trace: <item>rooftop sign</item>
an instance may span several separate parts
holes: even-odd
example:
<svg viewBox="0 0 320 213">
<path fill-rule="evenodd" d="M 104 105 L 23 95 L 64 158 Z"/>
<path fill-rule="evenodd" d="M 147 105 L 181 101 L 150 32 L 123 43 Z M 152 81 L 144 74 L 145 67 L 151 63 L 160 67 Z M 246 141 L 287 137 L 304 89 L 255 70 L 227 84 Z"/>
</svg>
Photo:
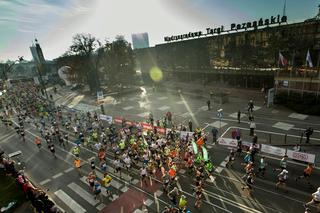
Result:
<svg viewBox="0 0 320 213">
<path fill-rule="evenodd" d="M 287 21 L 287 16 L 282 16 L 278 15 L 276 16 L 272 16 L 268 19 L 266 19 L 260 18 L 258 21 L 246 22 L 240 24 L 234 23 L 231 24 L 229 30 L 225 30 L 224 26 L 213 28 L 208 28 L 203 32 L 204 31 L 191 32 L 184 34 L 173 36 L 168 36 L 164 37 L 164 41 L 168 42 L 173 41 L 181 40 L 191 38 L 200 37 L 210 35 L 218 35 L 224 32 L 253 29 L 258 29 L 258 27 L 267 26 L 277 24 L 286 23 Z"/>
</svg>

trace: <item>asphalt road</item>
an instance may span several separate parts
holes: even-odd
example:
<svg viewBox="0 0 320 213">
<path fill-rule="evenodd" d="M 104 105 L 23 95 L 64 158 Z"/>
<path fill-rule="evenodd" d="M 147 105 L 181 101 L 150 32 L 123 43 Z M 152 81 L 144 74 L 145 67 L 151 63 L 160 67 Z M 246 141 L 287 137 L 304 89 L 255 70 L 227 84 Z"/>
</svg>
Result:
<svg viewBox="0 0 320 213">
<path fill-rule="evenodd" d="M 27 127 L 27 143 L 22 142 L 13 130 L 7 130 L 1 125 L 0 145 L 9 153 L 19 150 L 23 151 L 23 158 L 26 164 L 26 172 L 37 185 L 49 190 L 49 193 L 57 204 L 69 212 L 138 212 L 143 208 L 147 208 L 151 212 L 155 212 L 170 203 L 169 199 L 161 193 L 161 184 L 156 180 L 152 180 L 152 186 L 141 186 L 137 170 L 133 169 L 130 173 L 134 180 L 130 183 L 126 174 L 122 179 L 113 173 L 113 169 L 109 167 L 114 182 L 112 188 L 114 196 L 110 198 L 103 195 L 103 203 L 94 200 L 88 186 L 73 168 L 73 157 L 70 152 L 72 145 L 65 149 L 56 145 L 57 160 L 55 159 L 44 145 L 40 151 L 33 142 L 34 136 L 39 134 L 32 125 Z M 226 169 L 223 163 L 229 152 L 228 148 L 218 145 L 208 145 L 209 154 L 215 166 L 223 168 L 215 171 L 215 182 L 207 181 L 204 188 L 206 191 L 203 205 L 200 211 L 193 208 L 194 202 L 193 190 L 194 180 L 182 168 L 179 172 L 179 181 L 181 193 L 186 195 L 191 212 L 303 212 L 302 204 L 310 199 L 310 194 L 316 190 L 310 188 L 302 180 L 296 183 L 294 178 L 302 173 L 304 166 L 293 162 L 288 164 L 289 177 L 288 188 L 288 193 L 282 190 L 275 190 L 276 173 L 271 170 L 279 164 L 277 159 L 267 158 L 268 167 L 265 178 L 255 177 L 253 197 L 249 197 L 246 191 L 241 190 L 242 183 L 241 176 L 245 173 L 241 164 L 243 156 L 236 161 L 232 168 Z M 171 111 L 176 122 L 186 124 L 190 118 L 193 122 L 194 127 L 198 126 L 204 128 L 210 132 L 212 126 L 219 128 L 220 124 L 216 114 L 217 109 L 223 108 L 224 114 L 221 125 L 220 134 L 223 134 L 230 126 L 248 128 L 247 117 L 242 118 L 243 122 L 238 124 L 233 114 L 239 110 L 245 111 L 247 100 L 232 99 L 230 103 L 220 105 L 212 104 L 212 110 L 208 112 L 205 99 L 163 92 L 153 92 L 147 88 L 146 93 L 123 96 L 105 105 L 105 114 L 115 116 L 124 117 L 128 120 L 135 120 L 140 121 L 145 120 L 148 114 L 145 112 L 152 112 L 156 120 L 166 112 Z M 319 144 L 319 117 L 298 115 L 293 115 L 300 118 L 292 118 L 292 112 L 277 108 L 270 109 L 258 105 L 254 114 L 258 130 L 269 132 L 266 136 L 262 134 L 258 135 L 260 142 L 269 142 L 268 134 L 272 134 L 272 144 L 283 144 L 283 138 L 277 137 L 276 132 L 293 136 L 287 138 L 289 144 L 291 138 L 297 140 L 294 136 L 299 136 L 302 129 L 311 126 L 315 131 L 310 144 Z M 74 92 L 65 90 L 59 91 L 60 95 L 54 95 L 57 104 L 70 104 L 80 108 L 92 101 L 87 98 L 82 98 Z M 87 174 L 90 170 L 87 160 L 96 154 L 92 150 L 82 149 L 81 156 L 84 163 L 83 169 Z M 316 187 L 320 186 L 319 170 L 316 170 L 310 179 L 312 184 Z M 311 153 L 319 154 L 318 146 L 302 148 Z M 280 125 L 281 129 L 274 127 L 279 121 L 288 125 Z M 244 137 L 248 137 L 246 131 L 242 131 Z M 111 151 L 107 157 L 112 158 Z"/>
</svg>

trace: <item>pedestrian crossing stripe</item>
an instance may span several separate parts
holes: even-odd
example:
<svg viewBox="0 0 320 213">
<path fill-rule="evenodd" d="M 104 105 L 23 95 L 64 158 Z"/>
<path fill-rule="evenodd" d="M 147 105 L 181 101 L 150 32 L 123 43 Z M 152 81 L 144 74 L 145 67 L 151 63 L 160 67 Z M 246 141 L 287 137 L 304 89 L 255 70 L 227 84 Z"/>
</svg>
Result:
<svg viewBox="0 0 320 213">
<path fill-rule="evenodd" d="M 107 206 L 103 203 L 102 203 L 100 204 L 96 207 L 100 212 L 104 207 L 105 207 Z"/>
<path fill-rule="evenodd" d="M 229 114 L 229 117 L 236 118 L 237 120 L 238 116 L 238 112 L 233 112 L 235 113 Z M 246 116 L 244 113 L 241 113 L 240 116 L 240 118 L 242 118 Z"/>
<path fill-rule="evenodd" d="M 199 111 L 204 111 L 208 109 L 208 106 L 203 106 L 199 108 Z"/>
<path fill-rule="evenodd" d="M 170 107 L 165 105 L 163 106 L 158 108 L 158 110 L 164 111 L 170 109 Z"/>
<path fill-rule="evenodd" d="M 294 125 L 287 123 L 282 122 L 279 122 L 275 123 L 272 127 L 284 130 L 288 130 L 287 131 L 294 127 Z"/>
<path fill-rule="evenodd" d="M 129 191 L 127 190 L 130 189 L 126 186 L 124 186 L 124 187 L 119 190 L 123 192 Z"/>
<path fill-rule="evenodd" d="M 85 190 L 81 187 L 73 182 L 69 184 L 68 183 L 68 187 L 73 191 L 79 195 L 79 196 L 85 200 L 90 204 L 94 206 L 99 203 L 99 201 L 94 199 L 93 195 L 87 192 L 87 190 Z"/>
<path fill-rule="evenodd" d="M 175 103 L 180 105 L 185 103 L 183 102 L 185 101 L 177 101 L 179 102 L 175 102 Z"/>
<path fill-rule="evenodd" d="M 291 113 L 288 117 L 297 119 L 301 120 L 305 120 L 308 116 L 308 115 L 296 113 Z"/>
<path fill-rule="evenodd" d="M 262 108 L 263 107 L 258 106 L 254 106 L 253 111 L 256 111 Z"/>
<path fill-rule="evenodd" d="M 156 98 L 159 100 L 165 100 L 169 98 L 165 96 L 161 97 Z"/>
<path fill-rule="evenodd" d="M 149 199 L 148 199 L 144 201 L 144 205 L 149 206 L 153 203 L 153 201 Z"/>
<path fill-rule="evenodd" d="M 209 125 L 216 128 L 220 128 L 220 121 L 216 121 L 212 123 Z M 221 128 L 227 125 L 227 123 L 221 121 Z"/>
<path fill-rule="evenodd" d="M 74 212 L 77 213 L 86 213 L 87 211 L 79 204 L 75 201 L 68 195 L 63 191 L 61 190 L 57 190 L 57 191 L 53 193 L 64 203 Z"/>
<path fill-rule="evenodd" d="M 123 107 L 123 110 L 127 110 L 125 111 L 135 108 L 132 106 L 126 106 L 128 107 Z"/>
</svg>

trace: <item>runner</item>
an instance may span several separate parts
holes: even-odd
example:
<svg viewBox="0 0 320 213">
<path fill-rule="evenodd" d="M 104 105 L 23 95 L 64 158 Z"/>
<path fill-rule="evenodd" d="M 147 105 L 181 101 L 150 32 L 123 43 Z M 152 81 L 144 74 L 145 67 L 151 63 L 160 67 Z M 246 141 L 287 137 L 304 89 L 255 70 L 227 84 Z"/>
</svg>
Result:
<svg viewBox="0 0 320 213">
<path fill-rule="evenodd" d="M 36 137 L 35 139 L 35 143 L 37 146 L 40 151 L 41 145 L 41 141 L 39 137 Z"/>
<path fill-rule="evenodd" d="M 102 182 L 104 186 L 106 189 L 107 195 L 110 196 L 112 194 L 111 189 L 112 189 L 111 184 L 112 178 L 109 174 L 105 173 L 104 175 L 104 179 L 103 177 Z"/>
<path fill-rule="evenodd" d="M 264 177 L 266 169 L 267 162 L 266 164 L 265 159 L 265 158 L 263 155 L 260 160 L 259 164 L 258 173 L 257 171 L 256 175 L 259 175 L 261 171 L 261 174 L 262 172 L 261 177 Z"/>
<path fill-rule="evenodd" d="M 318 187 L 317 191 L 312 194 L 312 200 L 305 204 L 304 205 L 305 208 L 307 209 L 309 206 L 314 205 L 316 206 L 318 212 L 320 212 L 320 187 Z"/>
<path fill-rule="evenodd" d="M 307 167 L 304 169 L 303 174 L 304 175 L 299 176 L 294 180 L 297 181 L 303 178 L 305 179 L 310 187 L 312 187 L 312 186 L 309 180 L 314 168 L 312 164 L 310 162 Z"/>
<path fill-rule="evenodd" d="M 228 168 L 233 165 L 233 164 L 235 160 L 235 150 L 232 148 L 230 151 L 228 160 L 226 164 L 226 168 Z"/>
<path fill-rule="evenodd" d="M 74 161 L 74 165 L 77 170 L 79 174 L 79 176 L 82 176 L 81 165 L 81 160 L 78 158 L 77 157 Z"/>
<path fill-rule="evenodd" d="M 286 187 L 286 183 L 289 177 L 288 175 L 288 171 L 285 169 L 283 169 L 278 175 L 278 182 L 276 184 L 276 189 L 279 189 L 280 184 L 287 193 L 288 191 L 288 189 Z"/>
<path fill-rule="evenodd" d="M 253 173 L 249 173 L 247 177 L 245 182 L 245 186 L 242 187 L 242 190 L 247 189 L 249 196 L 252 196 L 252 192 L 253 190 L 252 186 L 254 182 L 253 177 Z"/>
</svg>

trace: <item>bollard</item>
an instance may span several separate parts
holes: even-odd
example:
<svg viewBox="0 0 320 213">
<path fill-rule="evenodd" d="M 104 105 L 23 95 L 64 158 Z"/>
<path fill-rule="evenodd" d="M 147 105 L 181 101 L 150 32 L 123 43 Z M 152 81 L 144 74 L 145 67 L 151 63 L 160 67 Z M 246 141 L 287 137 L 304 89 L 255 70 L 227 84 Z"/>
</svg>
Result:
<svg viewBox="0 0 320 213">
<path fill-rule="evenodd" d="M 271 144 L 271 134 L 269 134 L 269 144 Z"/>
<path fill-rule="evenodd" d="M 287 139 L 287 134 L 285 134 L 285 136 L 284 141 L 286 145 Z"/>
</svg>

